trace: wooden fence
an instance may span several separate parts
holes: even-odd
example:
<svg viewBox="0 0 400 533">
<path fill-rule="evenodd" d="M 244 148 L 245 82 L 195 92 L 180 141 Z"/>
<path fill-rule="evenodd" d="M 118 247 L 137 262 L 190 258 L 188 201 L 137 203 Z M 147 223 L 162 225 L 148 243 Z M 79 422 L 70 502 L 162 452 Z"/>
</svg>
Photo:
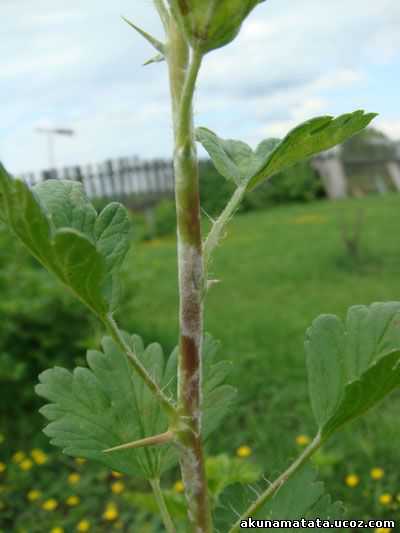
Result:
<svg viewBox="0 0 400 533">
<path fill-rule="evenodd" d="M 82 183 L 87 194 L 92 199 L 99 199 L 103 198 L 120 200 L 131 207 L 144 209 L 153 205 L 163 198 L 173 197 L 174 179 L 173 165 L 171 161 L 158 159 L 150 161 L 142 161 L 137 158 L 121 158 L 114 160 L 108 160 L 100 164 L 69 167 L 55 170 L 47 170 L 37 173 L 28 173 L 21 176 L 30 187 L 47 179 L 66 179 L 78 181 Z"/>
<path fill-rule="evenodd" d="M 90 199 L 112 199 L 120 201 L 132 209 L 147 210 L 164 198 L 172 198 L 174 190 L 174 174 L 172 161 L 159 159 L 144 162 L 136 157 L 108 160 L 101 164 L 69 167 L 56 170 L 49 170 L 38 173 L 29 173 L 21 176 L 30 186 L 48 179 L 67 179 L 80 181 Z M 343 161 L 337 153 L 327 152 L 313 158 L 311 164 L 320 174 L 327 196 L 333 199 L 355 194 L 351 190 L 349 177 L 347 173 L 350 162 L 353 166 L 366 166 L 373 167 L 376 175 L 371 180 L 377 182 L 372 186 L 379 192 L 383 192 L 386 186 L 382 179 L 382 175 L 387 174 L 394 189 L 400 191 L 400 160 L 363 160 Z"/>
</svg>

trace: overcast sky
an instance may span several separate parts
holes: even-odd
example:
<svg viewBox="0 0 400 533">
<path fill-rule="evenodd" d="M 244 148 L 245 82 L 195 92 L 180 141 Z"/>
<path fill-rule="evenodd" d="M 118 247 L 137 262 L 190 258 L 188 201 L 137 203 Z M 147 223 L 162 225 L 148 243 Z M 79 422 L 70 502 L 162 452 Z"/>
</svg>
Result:
<svg viewBox="0 0 400 533">
<path fill-rule="evenodd" d="M 171 130 L 166 66 L 162 64 L 141 67 L 153 51 L 119 16 L 124 15 L 161 38 L 162 30 L 150 0 L 0 0 L 1 28 L 0 55 L 0 158 L 12 173 L 44 169 L 48 164 L 46 138 L 34 131 L 39 126 L 69 127 L 76 131 L 75 138 L 58 138 L 56 144 L 57 166 L 104 161 L 113 157 L 138 155 L 142 158 L 168 157 L 171 149 Z M 214 130 L 222 136 L 240 138 L 254 145 L 264 138 L 283 135 L 297 123 L 320 114 L 339 114 L 360 108 L 381 113 L 375 124 L 394 139 L 400 139 L 400 0 L 268 0 L 255 9 L 244 25 L 240 36 L 233 44 L 207 56 L 196 95 L 196 123 Z"/>
</svg>

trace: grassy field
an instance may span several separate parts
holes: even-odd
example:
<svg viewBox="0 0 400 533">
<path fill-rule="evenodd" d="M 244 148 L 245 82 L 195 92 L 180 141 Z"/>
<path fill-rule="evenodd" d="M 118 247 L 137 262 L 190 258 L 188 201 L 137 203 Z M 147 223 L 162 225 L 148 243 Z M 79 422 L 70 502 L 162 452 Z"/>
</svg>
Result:
<svg viewBox="0 0 400 533">
<path fill-rule="evenodd" d="M 221 281 L 210 292 L 207 300 L 206 329 L 221 342 L 220 357 L 233 361 L 230 382 L 239 389 L 237 404 L 207 445 L 211 455 L 227 452 L 232 458 L 240 445 L 250 446 L 252 453 L 246 461 L 259 463 L 268 480 L 273 478 L 301 451 L 296 439 L 300 435 L 312 437 L 315 430 L 308 399 L 303 342 L 306 328 L 320 313 L 336 313 L 343 318 L 350 305 L 400 299 L 399 195 L 354 200 L 286 206 L 240 215 L 232 222 L 211 266 L 211 277 Z M 76 530 L 80 521 L 89 520 L 93 533 L 108 531 L 117 526 L 125 532 L 158 532 L 158 523 L 141 504 L 132 512 L 133 496 L 149 488 L 139 480 L 125 475 L 121 494 L 113 489 L 115 478 L 107 469 L 67 458 L 51 445 L 41 431 L 44 423 L 37 411 L 42 402 L 32 393 L 39 372 L 53 365 L 72 367 L 84 363 L 84 352 L 98 344 L 104 332 L 52 277 L 43 271 L 11 235 L 0 231 L 0 315 L 9 318 L 0 322 L 0 533 L 11 531 L 41 533 L 62 525 L 66 533 Z M 322 479 L 326 481 L 332 496 L 345 502 L 350 518 L 400 519 L 399 424 L 400 393 L 388 398 L 381 406 L 334 437 L 315 458 Z M 174 347 L 178 335 L 177 318 L 178 305 L 175 237 L 141 243 L 138 227 L 137 236 L 124 267 L 125 295 L 118 319 L 124 329 L 143 336 L 147 344 L 158 340 L 168 352 Z M 346 253 L 340 230 L 342 221 L 355 221 L 361 208 L 364 214 L 359 262 L 354 262 Z M 173 470 L 162 481 L 167 490 L 173 491 L 180 472 Z M 107 506 L 112 501 L 119 512 L 108 521 Z M 355 486 L 349 487 L 344 481 L 349 474 L 357 475 Z M 70 507 L 66 499 L 76 496 L 81 504 Z M 78 484 L 70 486 L 70 474 L 81 476 Z M 35 458 L 40 451 L 47 461 L 36 464 Z M 372 480 L 371 468 L 381 468 L 377 472 L 380 479 Z M 49 498 L 57 507 L 51 512 L 46 508 Z"/>
<path fill-rule="evenodd" d="M 220 433 L 210 444 L 211 451 L 216 454 L 223 449 L 232 450 L 243 443 L 251 446 L 257 459 L 271 477 L 297 453 L 295 439 L 298 434 L 312 435 L 315 430 L 308 401 L 303 342 L 305 330 L 319 314 L 332 313 L 344 317 L 348 307 L 352 305 L 400 299 L 400 243 L 398 229 L 400 222 L 400 196 L 389 196 L 281 207 L 239 216 L 230 225 L 227 236 L 216 254 L 211 269 L 211 276 L 222 281 L 211 290 L 207 301 L 206 330 L 221 341 L 221 357 L 233 360 L 231 383 L 239 388 L 238 406 L 226 421 Z M 338 435 L 318 457 L 323 476 L 330 478 L 334 493 L 349 502 L 352 509 L 364 509 L 389 512 L 378 505 L 379 491 L 400 492 L 400 477 L 395 471 L 400 459 L 398 413 L 400 405 L 400 395 L 394 394 L 376 410 Z M 130 256 L 125 273 L 127 280 L 139 278 L 133 302 L 121 309 L 120 320 L 123 326 L 144 336 L 146 342 L 160 341 L 166 349 L 172 349 L 177 339 L 177 297 L 175 240 L 171 238 L 137 245 Z M 364 218 L 361 241 L 362 261 L 357 266 L 346 254 L 340 231 L 341 220 L 354 221 L 359 208 L 363 210 Z M 351 492 L 344 486 L 343 479 L 347 473 L 355 473 L 361 477 L 361 484 Z M 383 467 L 387 474 L 377 487 L 369 478 L 369 469 L 375 466 Z M 389 513 L 398 513 L 394 503 Z"/>
</svg>

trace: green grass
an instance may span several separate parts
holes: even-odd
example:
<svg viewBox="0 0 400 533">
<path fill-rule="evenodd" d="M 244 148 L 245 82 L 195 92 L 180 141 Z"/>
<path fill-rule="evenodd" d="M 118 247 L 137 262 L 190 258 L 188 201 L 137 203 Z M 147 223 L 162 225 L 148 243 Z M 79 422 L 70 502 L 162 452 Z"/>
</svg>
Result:
<svg viewBox="0 0 400 533">
<path fill-rule="evenodd" d="M 269 476 L 273 476 L 296 452 L 295 437 L 300 433 L 312 434 L 315 429 L 308 401 L 303 343 L 305 331 L 315 317 L 323 313 L 334 313 L 343 317 L 350 305 L 400 299 L 400 240 L 398 230 L 400 223 L 400 195 L 389 196 L 279 207 L 239 216 L 230 224 L 227 236 L 215 255 L 211 270 L 211 277 L 222 281 L 209 292 L 206 309 L 206 330 L 221 341 L 221 356 L 230 358 L 234 363 L 231 381 L 239 390 L 239 405 L 227 419 L 221 432 L 210 443 L 211 452 L 217 453 L 224 449 L 232 450 L 243 443 L 250 445 Z M 139 275 L 141 282 L 137 285 L 133 303 L 122 308 L 119 318 L 123 326 L 144 336 L 147 342 L 159 341 L 170 350 L 177 340 L 177 308 L 178 304 L 175 238 L 135 246 L 126 267 L 126 278 Z M 337 482 L 336 491 L 341 497 L 342 478 L 348 471 L 356 471 L 367 478 L 369 467 L 381 465 L 387 470 L 395 468 L 400 458 L 400 434 L 397 415 L 400 405 L 400 396 L 394 394 L 376 410 L 338 435 L 318 461 L 325 464 L 326 475 L 334 474 Z M 340 221 L 354 219 L 359 208 L 365 211 L 362 238 L 362 262 L 357 266 L 347 257 L 340 231 Z M 400 493 L 400 478 L 391 480 L 389 485 L 396 484 Z"/>
</svg>

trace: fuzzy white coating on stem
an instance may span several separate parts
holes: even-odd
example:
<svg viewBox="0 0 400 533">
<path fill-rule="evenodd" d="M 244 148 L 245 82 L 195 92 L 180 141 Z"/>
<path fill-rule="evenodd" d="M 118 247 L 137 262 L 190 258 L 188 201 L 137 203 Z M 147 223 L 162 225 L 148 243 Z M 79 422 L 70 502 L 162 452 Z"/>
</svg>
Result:
<svg viewBox="0 0 400 533">
<path fill-rule="evenodd" d="M 201 288 L 203 272 L 202 257 L 198 250 L 198 248 L 179 239 L 178 242 L 178 263 L 179 279 L 180 295 L 181 299 L 187 302 L 188 306 L 198 306 L 201 299 Z M 198 318 L 190 315 L 182 316 L 183 312 L 181 315 L 181 334 L 193 340 L 197 348 L 200 349 L 201 337 L 201 333 L 199 330 Z"/>
<path fill-rule="evenodd" d="M 198 164 L 194 135 L 192 102 L 196 82 L 202 59 L 201 53 L 195 51 L 190 59 L 188 44 L 184 35 L 171 18 L 169 37 L 169 51 L 168 58 L 174 126 L 175 145 L 174 156 L 176 208 L 177 212 L 178 260 L 180 307 L 180 334 L 178 368 L 178 420 L 175 432 L 177 444 L 180 451 L 180 463 L 192 533 L 211 533 L 213 529 L 210 508 L 201 434 L 201 393 L 203 318 L 203 308 L 202 299 L 204 282 L 201 233 Z"/>
</svg>

